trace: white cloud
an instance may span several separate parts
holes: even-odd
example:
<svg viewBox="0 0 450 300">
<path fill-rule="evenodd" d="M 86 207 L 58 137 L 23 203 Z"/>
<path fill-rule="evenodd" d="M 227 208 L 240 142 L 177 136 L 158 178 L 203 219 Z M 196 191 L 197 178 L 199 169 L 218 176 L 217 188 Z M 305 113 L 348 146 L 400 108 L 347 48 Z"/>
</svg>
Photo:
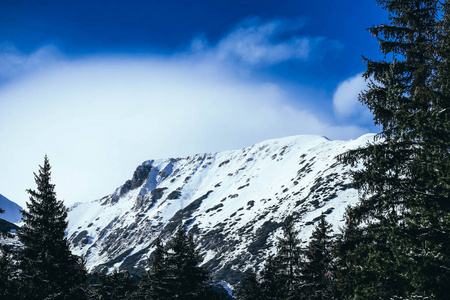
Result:
<svg viewBox="0 0 450 300">
<path fill-rule="evenodd" d="M 52 63 L 54 63 L 60 60 L 61 55 L 55 47 L 51 46 L 45 46 L 38 49 L 30 54 L 25 54 L 19 51 L 13 44 L 3 43 L 0 46 L 0 80 L 11 79 L 28 73 L 34 71 L 36 71 Z"/>
<path fill-rule="evenodd" d="M 335 113 L 338 117 L 343 118 L 356 117 L 362 119 L 370 117 L 370 113 L 366 107 L 361 104 L 358 100 L 359 94 L 367 88 L 367 83 L 360 73 L 340 83 L 337 89 L 334 94 L 333 99 L 333 105 Z"/>
<path fill-rule="evenodd" d="M 42 162 L 44 154 L 48 154 L 53 168 L 53 180 L 57 187 L 59 197 L 69 203 L 92 200 L 108 194 L 130 177 L 137 166 L 147 159 L 187 156 L 192 154 L 242 148 L 267 139 L 302 134 L 325 135 L 333 139 L 356 138 L 367 130 L 354 125 L 344 126 L 332 124 L 319 112 L 309 110 L 301 105 L 312 101 L 311 93 L 289 92 L 279 83 L 264 82 L 250 76 L 246 71 L 255 67 L 271 65 L 290 60 L 308 61 L 331 48 L 338 49 L 340 44 L 323 38 L 294 36 L 304 22 L 284 20 L 262 21 L 254 17 L 242 23 L 213 46 L 203 36 L 192 40 L 190 52 L 164 57 L 154 55 L 129 57 L 123 56 L 109 57 L 101 56 L 67 61 L 55 47 L 47 46 L 26 55 L 10 45 L 0 44 L 0 140 L 2 144 L 0 151 L 0 193 L 24 206 L 27 199 L 25 189 L 34 187 L 33 174 Z M 339 107 L 345 106 L 340 101 L 336 100 Z"/>
<path fill-rule="evenodd" d="M 90 59 L 64 62 L 0 88 L 0 128 L 2 177 L 0 181 L 0 192 L 12 200 L 23 205 L 27 198 L 24 189 L 34 187 L 32 174 L 42 162 L 44 154 L 48 154 L 53 166 L 54 182 L 60 197 L 68 202 L 92 200 L 110 193 L 132 175 L 137 165 L 148 159 L 185 156 L 191 154 L 241 148 L 266 139 L 301 134 L 315 134 L 342 139 L 355 138 L 366 131 L 356 126 L 337 126 L 325 121 L 316 113 L 293 104 L 308 102 L 302 96 L 287 94 L 280 85 L 237 77 L 224 69 L 212 65 L 208 68 L 177 59 L 127 58 Z"/>
<path fill-rule="evenodd" d="M 214 46 L 210 46 L 206 38 L 202 36 L 195 38 L 191 44 L 191 54 L 196 54 L 220 62 L 236 61 L 245 64 L 258 66 L 273 65 L 284 61 L 295 60 L 305 61 L 318 56 L 326 52 L 328 48 L 339 49 L 340 47 L 339 43 L 335 41 L 330 41 L 322 37 L 310 37 L 292 36 L 292 33 L 302 27 L 303 23 L 299 21 L 295 22 L 287 20 L 273 20 L 264 22 L 258 18 L 251 18 L 242 23 Z M 284 38 L 289 31 L 290 38 Z"/>
</svg>

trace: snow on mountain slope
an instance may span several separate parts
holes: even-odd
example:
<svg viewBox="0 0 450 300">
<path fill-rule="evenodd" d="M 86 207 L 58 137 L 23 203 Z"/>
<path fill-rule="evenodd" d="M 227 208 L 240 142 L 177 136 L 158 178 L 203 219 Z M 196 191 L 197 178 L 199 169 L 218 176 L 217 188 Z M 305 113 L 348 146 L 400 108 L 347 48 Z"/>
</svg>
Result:
<svg viewBox="0 0 450 300">
<path fill-rule="evenodd" d="M 0 208 L 2 208 L 5 212 L 2 214 L 0 214 L 0 218 L 12 223 L 15 223 L 20 221 L 22 216 L 20 212 L 22 209 L 19 205 L 0 194 Z"/>
<path fill-rule="evenodd" d="M 204 257 L 204 264 L 213 271 L 217 280 L 224 280 L 233 284 L 236 280 L 237 271 L 243 271 L 247 265 L 261 266 L 269 253 L 274 253 L 277 239 L 280 234 L 283 221 L 289 215 L 294 215 L 303 240 L 307 241 L 317 220 L 322 213 L 327 213 L 327 220 L 333 224 L 336 231 L 343 222 L 343 214 L 347 206 L 357 202 L 357 191 L 350 186 L 349 167 L 337 163 L 335 156 L 362 145 L 373 139 L 373 135 L 365 135 L 356 140 L 346 141 L 331 141 L 326 138 L 317 136 L 298 136 L 266 141 L 244 149 L 210 154 L 199 154 L 185 158 L 153 160 L 146 161 L 136 169 L 132 178 L 112 194 L 93 202 L 77 204 L 70 208 L 68 234 L 74 253 L 86 256 L 88 269 L 93 270 L 115 267 L 137 273 L 144 271 L 149 253 L 153 250 L 153 242 L 159 235 L 166 242 L 180 224 L 185 224 L 193 234 Z"/>
</svg>

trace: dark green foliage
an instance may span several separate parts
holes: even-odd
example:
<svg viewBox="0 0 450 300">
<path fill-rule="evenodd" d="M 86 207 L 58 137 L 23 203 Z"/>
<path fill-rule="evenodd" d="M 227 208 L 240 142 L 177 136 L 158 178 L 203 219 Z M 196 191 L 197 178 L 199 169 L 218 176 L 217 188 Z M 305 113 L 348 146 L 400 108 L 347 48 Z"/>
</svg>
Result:
<svg viewBox="0 0 450 300">
<path fill-rule="evenodd" d="M 11 251 L 7 245 L 1 244 L 0 247 L 0 299 L 16 299 L 15 294 L 16 296 L 17 287 L 16 283 L 13 279 L 14 273 L 14 267 L 12 255 Z"/>
<path fill-rule="evenodd" d="M 13 257 L 10 245 L 0 243 L 0 299 L 15 299 L 17 288 L 16 282 L 13 280 L 15 271 L 15 267 L 13 261 Z M 13 224 L 1 219 L 0 220 L 0 239 L 7 238 L 11 237 L 10 230 L 19 228 Z M 0 214 L 4 213 L 4 210 L 0 209 Z"/>
<path fill-rule="evenodd" d="M 321 215 L 319 222 L 312 234 L 309 244 L 302 252 L 305 260 L 300 270 L 300 280 L 297 293 L 301 299 L 306 299 L 310 300 L 315 299 L 334 299 L 334 281 L 332 267 L 332 249 L 333 245 L 331 224 L 327 223 L 325 219 L 325 215 Z"/>
<path fill-rule="evenodd" d="M 264 295 L 264 299 L 271 300 L 281 299 L 284 288 L 284 284 L 279 275 L 280 271 L 278 267 L 277 261 L 270 255 L 267 260 L 261 273 L 261 289 Z"/>
<path fill-rule="evenodd" d="M 132 299 L 132 295 L 134 290 L 134 285 L 129 272 L 119 273 L 116 268 L 113 273 L 107 276 L 106 271 L 100 275 L 100 283 L 97 287 L 94 292 L 95 299 L 120 300 L 128 300 Z"/>
<path fill-rule="evenodd" d="M 380 51 L 393 60 L 373 61 L 367 59 L 367 70 L 364 75 L 366 79 L 373 78 L 367 91 L 361 94 L 360 99 L 373 113 L 375 123 L 381 125 L 382 131 L 375 142 L 364 148 L 351 151 L 341 158 L 343 162 L 353 164 L 362 163 L 363 169 L 353 172 L 354 186 L 360 190 L 360 205 L 350 210 L 347 215 L 351 223 L 344 234 L 345 239 L 339 248 L 343 256 L 340 266 L 346 270 L 351 278 L 343 289 L 347 298 L 380 299 L 418 297 L 436 299 L 445 299 L 450 280 L 450 176 L 450 138 L 449 29 L 449 1 L 426 0 L 419 1 L 377 0 L 379 4 L 389 12 L 391 23 L 372 27 L 369 31 L 380 41 Z M 345 259 L 352 263 L 341 263 Z"/>
<path fill-rule="evenodd" d="M 251 269 L 247 270 L 237 288 L 237 299 L 246 299 L 285 300 L 340 299 L 340 295 L 337 291 L 337 282 L 334 264 L 333 253 L 335 242 L 332 233 L 332 226 L 326 222 L 324 213 L 318 219 L 318 224 L 312 234 L 311 239 L 306 248 L 301 249 L 301 242 L 298 237 L 298 233 L 294 228 L 294 221 L 293 217 L 286 218 L 283 228 L 283 237 L 280 238 L 278 244 L 278 252 L 275 257 L 269 256 L 263 269 L 261 272 L 260 281 L 257 280 L 257 276 Z"/>
<path fill-rule="evenodd" d="M 364 240 L 362 237 L 362 230 L 358 229 L 353 219 L 348 216 L 350 208 L 348 206 L 345 214 L 348 218 L 346 223 L 340 234 L 338 234 L 334 248 L 334 253 L 337 259 L 336 259 L 335 263 L 337 267 L 336 272 L 337 289 L 339 298 L 343 298 L 343 295 L 349 295 L 353 293 L 353 283 L 361 279 L 359 270 L 356 270 L 353 266 L 363 259 L 355 251 L 361 247 L 364 248 Z"/>
<path fill-rule="evenodd" d="M 136 299 L 148 300 L 149 299 L 153 300 L 154 299 L 170 299 L 171 293 L 171 288 L 169 280 L 169 274 L 167 268 L 167 253 L 164 249 L 161 240 L 157 237 L 156 244 L 156 248 L 153 252 L 149 261 L 150 268 L 145 275 L 141 280 L 137 294 Z"/>
<path fill-rule="evenodd" d="M 31 195 L 27 205 L 28 211 L 23 211 L 23 225 L 18 233 L 19 239 L 24 246 L 17 251 L 17 258 L 20 277 L 18 279 L 20 299 L 34 299 L 38 300 L 47 299 L 84 299 L 85 293 L 83 286 L 86 276 L 84 266 L 80 258 L 71 254 L 68 241 L 65 236 L 65 231 L 67 227 L 67 210 L 62 201 L 57 200 L 54 185 L 50 183 L 51 175 L 49 161 L 45 155 L 44 165 L 40 167 L 39 174 L 35 174 L 35 179 L 37 186 L 37 190 L 26 190 Z"/>
<path fill-rule="evenodd" d="M 236 300 L 264 300 L 263 295 L 260 283 L 257 279 L 256 273 L 251 269 L 247 269 L 244 273 L 243 277 L 237 286 L 236 291 Z"/>
<path fill-rule="evenodd" d="M 155 251 L 151 254 L 150 264 L 150 268 L 146 275 L 142 280 L 137 294 L 135 299 L 160 299 L 158 300 L 170 299 L 191 300 L 216 299 L 209 283 L 209 272 L 204 268 L 198 265 L 202 262 L 202 258 L 195 246 L 193 236 L 186 234 L 185 227 L 180 226 L 172 239 L 169 243 L 166 251 L 160 240 L 157 238 Z"/>
<path fill-rule="evenodd" d="M 294 220 L 292 216 L 286 217 L 286 219 L 282 228 L 283 230 L 283 237 L 278 240 L 278 251 L 275 259 L 277 264 L 279 278 L 282 283 L 281 292 L 284 295 L 291 295 L 295 293 L 299 277 L 299 269 L 301 264 L 300 247 L 301 242 L 298 238 L 298 233 L 294 228 Z"/>
<path fill-rule="evenodd" d="M 172 240 L 169 244 L 168 251 L 167 264 L 171 286 L 171 291 L 176 293 L 172 296 L 180 300 L 189 299 L 207 299 L 207 295 L 210 291 L 209 280 L 209 274 L 207 270 L 199 265 L 203 260 L 195 246 L 193 236 L 186 234 L 185 227 L 180 226 Z"/>
</svg>

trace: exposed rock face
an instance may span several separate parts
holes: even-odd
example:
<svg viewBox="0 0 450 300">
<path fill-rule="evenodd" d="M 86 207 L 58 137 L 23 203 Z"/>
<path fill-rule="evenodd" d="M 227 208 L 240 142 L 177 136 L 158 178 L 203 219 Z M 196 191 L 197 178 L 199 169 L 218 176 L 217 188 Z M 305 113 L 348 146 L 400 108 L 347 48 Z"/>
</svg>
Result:
<svg viewBox="0 0 450 300">
<path fill-rule="evenodd" d="M 144 272 L 148 255 L 152 251 L 156 237 L 161 236 L 164 241 L 170 238 L 179 224 L 186 224 L 195 237 L 204 257 L 204 264 L 213 270 L 217 280 L 224 280 L 232 284 L 237 280 L 236 274 L 250 264 L 262 266 L 267 255 L 274 252 L 277 238 L 281 233 L 280 229 L 286 216 L 293 215 L 303 240 L 307 241 L 317 220 L 322 213 L 327 213 L 327 220 L 333 224 L 336 231 L 343 222 L 342 217 L 346 206 L 356 204 L 358 192 L 351 187 L 349 167 L 337 163 L 336 156 L 350 149 L 362 146 L 374 136 L 367 135 L 353 141 L 331 141 L 323 137 L 311 136 L 299 136 L 263 142 L 244 149 L 211 154 L 200 154 L 184 158 L 147 161 L 137 168 L 132 178 L 110 195 L 96 201 L 74 205 L 70 210 L 68 234 L 75 254 L 86 255 L 88 269 L 93 270 L 116 267 L 138 273 Z"/>
</svg>

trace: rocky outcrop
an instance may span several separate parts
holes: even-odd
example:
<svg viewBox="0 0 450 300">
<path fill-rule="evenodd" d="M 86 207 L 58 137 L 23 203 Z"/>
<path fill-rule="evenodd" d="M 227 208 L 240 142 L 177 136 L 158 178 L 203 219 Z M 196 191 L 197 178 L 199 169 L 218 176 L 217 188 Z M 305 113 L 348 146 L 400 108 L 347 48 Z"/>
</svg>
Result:
<svg viewBox="0 0 450 300">
<path fill-rule="evenodd" d="M 263 142 L 244 149 L 210 154 L 200 154 L 184 158 L 147 161 L 137 168 L 131 179 L 113 193 L 99 200 L 78 204 L 70 209 L 68 231 L 73 250 L 77 254 L 86 256 L 89 270 L 100 270 L 106 268 L 126 269 L 134 273 L 143 273 L 148 255 L 154 247 L 154 241 L 159 236 L 165 241 L 169 239 L 178 226 L 182 224 L 193 234 L 204 258 L 204 264 L 212 270 L 216 279 L 236 283 L 238 272 L 250 265 L 262 266 L 267 256 L 275 251 L 277 238 L 281 233 L 281 227 L 286 217 L 293 214 L 302 239 L 307 242 L 315 223 L 323 212 L 327 215 L 327 220 L 333 224 L 336 231 L 343 222 L 342 217 L 346 207 L 357 203 L 357 191 L 351 187 L 350 167 L 337 163 L 336 156 L 348 150 L 364 145 L 373 136 L 367 135 L 352 141 L 332 141 L 318 136 L 299 136 Z"/>
</svg>

